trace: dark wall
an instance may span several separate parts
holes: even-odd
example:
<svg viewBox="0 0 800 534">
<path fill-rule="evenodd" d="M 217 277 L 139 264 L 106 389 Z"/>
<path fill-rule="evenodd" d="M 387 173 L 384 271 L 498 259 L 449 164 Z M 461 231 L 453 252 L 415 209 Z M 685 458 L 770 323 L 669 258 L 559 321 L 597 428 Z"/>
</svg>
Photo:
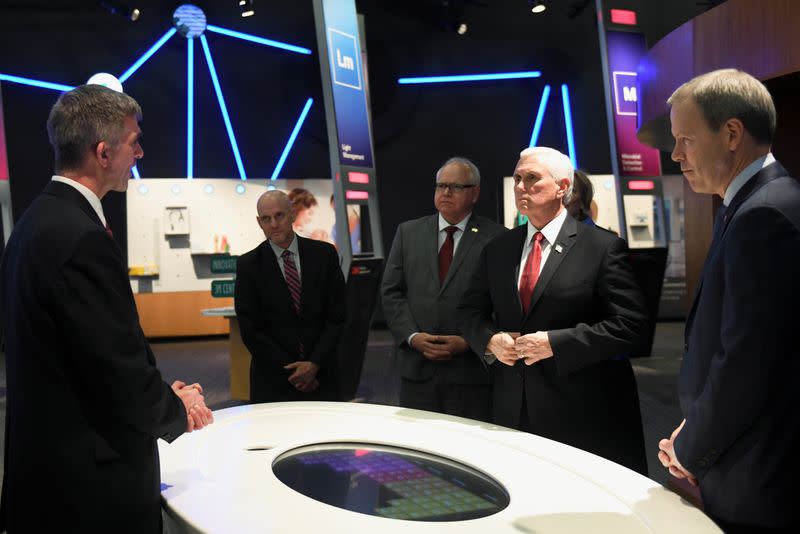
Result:
<svg viewBox="0 0 800 534">
<path fill-rule="evenodd" d="M 553 2 L 545 14 L 531 15 L 523 0 L 500 0 L 467 4 L 462 14 L 470 29 L 464 37 L 442 29 L 437 19 L 441 3 L 433 0 L 398 2 L 363 0 L 356 4 L 365 17 L 375 144 L 384 238 L 388 246 L 400 221 L 432 212 L 433 176 L 440 163 L 455 154 L 472 158 L 482 171 L 483 185 L 478 212 L 496 218 L 501 178 L 512 173 L 519 151 L 528 145 L 543 86 L 549 82 L 553 90 L 538 143 L 567 151 L 560 91 L 561 82 L 570 84 L 578 164 L 591 173 L 606 173 L 610 170 L 599 52 L 593 4 L 572 19 L 567 14 L 573 2 Z M 248 177 L 269 177 L 307 97 L 316 101 L 280 176 L 310 178 L 330 176 L 311 1 L 277 0 L 256 3 L 256 16 L 240 19 L 235 0 L 198 1 L 213 24 L 314 49 L 312 56 L 304 56 L 207 33 Z M 171 26 L 171 12 L 180 2 L 137 1 L 143 15 L 135 24 L 106 13 L 93 1 L 67 0 L 55 1 L 31 0 L 23 2 L 0 1 L 0 72 L 77 86 L 98 70 L 120 75 Z M 125 90 L 143 104 L 144 157 L 139 167 L 143 177 L 184 177 L 186 164 L 186 41 L 176 35 L 125 84 Z M 58 92 L 4 82 L 3 91 L 15 217 L 19 217 L 52 174 L 52 157 L 43 125 Z M 199 41 L 195 45 L 195 177 L 238 178 L 238 174 Z M 447 85 L 399 86 L 397 77 L 540 69 L 544 77 L 537 79 Z M 124 249 L 124 195 L 112 193 L 105 200 L 108 217 Z"/>
</svg>

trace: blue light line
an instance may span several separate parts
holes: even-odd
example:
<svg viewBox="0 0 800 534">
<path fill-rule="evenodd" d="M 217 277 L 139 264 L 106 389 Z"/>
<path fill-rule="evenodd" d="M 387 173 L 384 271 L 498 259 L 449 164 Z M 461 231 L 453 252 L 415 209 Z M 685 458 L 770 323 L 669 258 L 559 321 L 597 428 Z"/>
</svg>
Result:
<svg viewBox="0 0 800 534">
<path fill-rule="evenodd" d="M 123 83 L 137 70 L 154 54 L 164 45 L 164 43 L 176 33 L 176 29 L 174 27 L 168 31 L 149 49 L 126 71 L 119 77 L 119 81 Z"/>
<path fill-rule="evenodd" d="M 187 133 L 187 179 L 193 179 L 193 158 L 194 102 L 194 39 L 187 39 Z"/>
<path fill-rule="evenodd" d="M 537 145 L 546 108 L 552 87 L 548 84 L 544 87 L 542 94 L 536 118 L 529 145 L 529 147 L 533 147 Z"/>
<path fill-rule="evenodd" d="M 200 38 L 213 84 L 223 117 L 227 132 L 230 141 L 241 179 L 246 180 L 247 178 L 241 158 L 231 123 L 219 83 L 216 71 L 209 47 L 205 35 L 201 35 Z"/>
<path fill-rule="evenodd" d="M 568 88 L 566 84 L 562 84 L 561 88 L 563 105 L 569 155 L 573 167 L 577 169 L 578 165 L 576 156 L 573 129 L 572 116 Z"/>
<path fill-rule="evenodd" d="M 6 81 L 20 84 L 61 91 L 69 91 L 75 88 L 71 86 L 32 79 L 0 73 L 0 81 Z"/>
<path fill-rule="evenodd" d="M 309 55 L 312 53 L 309 49 L 280 42 L 235 31 L 212 25 L 207 25 L 206 29 L 209 31 L 248 41 L 264 45 L 278 48 L 293 52 Z"/>
<path fill-rule="evenodd" d="M 295 141 L 300 129 L 304 122 L 313 102 L 313 98 L 308 98 L 308 99 L 300 115 L 279 160 L 271 176 L 270 180 L 275 180 L 277 179 L 282 168 Z"/>
<path fill-rule="evenodd" d="M 536 78 L 541 76 L 541 72 L 537 71 L 524 71 L 522 72 L 513 72 L 489 74 L 463 75 L 442 76 L 422 77 L 401 78 L 397 79 L 399 84 L 414 84 L 437 83 L 460 82 L 515 79 Z"/>
<path fill-rule="evenodd" d="M 138 180 L 141 179 L 137 166 L 133 166 L 131 169 L 134 178 Z"/>
</svg>

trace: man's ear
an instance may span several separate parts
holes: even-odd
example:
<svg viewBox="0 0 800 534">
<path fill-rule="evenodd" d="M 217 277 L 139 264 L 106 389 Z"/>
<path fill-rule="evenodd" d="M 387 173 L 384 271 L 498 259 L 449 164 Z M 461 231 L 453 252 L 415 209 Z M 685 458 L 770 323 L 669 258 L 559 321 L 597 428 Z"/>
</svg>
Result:
<svg viewBox="0 0 800 534">
<path fill-rule="evenodd" d="M 725 135 L 725 139 L 728 150 L 733 151 L 737 150 L 740 146 L 742 142 L 745 129 L 741 120 L 737 118 L 731 118 L 724 123 L 722 127 Z"/>
<path fill-rule="evenodd" d="M 565 177 L 566 178 L 559 179 L 557 182 L 559 186 L 559 198 L 564 196 L 568 190 L 570 185 L 571 181 L 570 179 Z"/>
<path fill-rule="evenodd" d="M 104 141 L 100 141 L 97 145 L 95 149 L 95 156 L 100 163 L 103 167 L 107 166 L 109 158 L 109 145 Z"/>
</svg>

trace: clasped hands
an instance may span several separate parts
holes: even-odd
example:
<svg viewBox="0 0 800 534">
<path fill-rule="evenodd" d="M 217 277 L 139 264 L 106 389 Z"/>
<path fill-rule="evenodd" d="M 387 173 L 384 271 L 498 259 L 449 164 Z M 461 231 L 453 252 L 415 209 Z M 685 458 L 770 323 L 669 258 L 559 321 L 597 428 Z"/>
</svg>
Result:
<svg viewBox="0 0 800 534">
<path fill-rule="evenodd" d="M 509 366 L 513 366 L 517 360 L 523 359 L 526 365 L 530 366 L 538 361 L 554 356 L 552 350 L 547 332 L 537 331 L 537 332 L 521 335 L 517 333 L 499 332 L 491 337 L 486 349 L 493 354 L 502 363 Z"/>
<path fill-rule="evenodd" d="M 453 335 L 434 335 L 422 332 L 418 332 L 411 339 L 411 347 L 420 352 L 429 360 L 450 360 L 455 356 L 469 350 L 468 344 L 461 336 Z"/>
<path fill-rule="evenodd" d="M 187 433 L 201 429 L 213 422 L 213 415 L 210 409 L 206 406 L 202 392 L 203 390 L 199 383 L 188 385 L 181 381 L 176 381 L 172 383 L 171 388 L 183 403 L 185 409 L 187 414 Z"/>
<path fill-rule="evenodd" d="M 658 457 L 663 466 L 669 470 L 670 474 L 679 479 L 687 479 L 690 484 L 697 486 L 698 482 L 695 476 L 681 465 L 676 456 L 674 449 L 674 441 L 682 429 L 686 422 L 685 418 L 678 427 L 673 432 L 669 439 L 662 439 L 659 443 L 659 450 Z"/>
<path fill-rule="evenodd" d="M 319 386 L 319 382 L 316 377 L 319 367 L 318 365 L 310 361 L 297 361 L 284 366 L 284 369 L 293 371 L 288 379 L 291 385 L 298 391 L 306 393 L 315 391 Z"/>
</svg>

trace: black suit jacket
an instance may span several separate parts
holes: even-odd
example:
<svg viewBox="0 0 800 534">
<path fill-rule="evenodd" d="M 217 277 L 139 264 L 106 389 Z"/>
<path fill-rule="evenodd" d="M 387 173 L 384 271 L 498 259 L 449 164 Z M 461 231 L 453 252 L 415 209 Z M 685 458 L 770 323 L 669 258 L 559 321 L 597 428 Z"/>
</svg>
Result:
<svg viewBox="0 0 800 534">
<path fill-rule="evenodd" d="M 10 533 L 57 531 L 67 527 L 77 532 L 160 532 L 160 476 L 156 437 L 171 441 L 186 430 L 187 416 L 182 403 L 162 379 L 141 328 L 121 250 L 107 234 L 87 200 L 73 186 L 51 181 L 17 223 L 3 257 L 1 294 L 8 384 L 4 492 L 4 516 Z"/>
<path fill-rule="evenodd" d="M 235 293 L 235 306 L 243 341 L 252 355 L 250 374 L 251 382 L 251 402 L 264 402 L 299 400 L 338 400 L 338 376 L 336 350 L 345 315 L 345 287 L 337 253 L 334 247 L 327 243 L 297 236 L 301 281 L 301 308 L 299 317 L 295 310 L 276 256 L 267 240 L 238 259 Z M 309 393 L 298 392 L 287 380 L 291 372 L 284 369 L 285 365 L 299 360 L 299 340 L 303 346 L 303 359 L 318 364 L 319 390 Z"/>
<path fill-rule="evenodd" d="M 634 352 L 641 345 L 648 320 L 642 296 L 625 257 L 626 242 L 606 231 L 578 223 L 568 215 L 535 285 L 528 313 L 523 315 L 517 282 L 527 225 L 521 226 L 496 238 L 485 247 L 470 288 L 460 305 L 460 325 L 474 351 L 484 353 L 492 335 L 500 331 L 528 333 L 547 330 L 554 356 L 526 367 L 521 359 L 512 367 L 496 362 L 492 364 L 494 371 L 494 414 L 496 423 L 515 428 L 522 427 L 520 417 L 524 394 L 530 431 L 590 451 L 646 474 L 643 438 L 636 386 L 629 361 L 621 356 Z"/>
<path fill-rule="evenodd" d="M 440 285 L 438 271 L 438 214 L 402 223 L 398 228 L 388 259 L 381 286 L 385 316 L 396 342 L 399 368 L 401 376 L 415 380 L 431 379 L 435 372 L 445 373 L 450 382 L 464 384 L 486 384 L 491 379 L 480 358 L 472 350 L 447 361 L 430 361 L 407 344 L 408 337 L 415 332 L 446 335 L 461 335 L 457 322 L 457 305 L 470 283 L 482 249 L 492 238 L 505 231 L 504 227 L 480 216 L 472 215 L 460 240 L 444 283 Z"/>
<path fill-rule="evenodd" d="M 699 478 L 706 513 L 730 522 L 774 527 L 800 524 L 800 514 L 792 491 L 800 475 L 800 411 L 797 400 L 800 353 L 796 301 L 800 291 L 800 186 L 777 161 L 761 170 L 737 194 L 726 211 L 705 262 L 701 283 L 686 325 L 686 348 L 679 379 L 679 395 L 686 423 L 675 442 L 675 452 L 682 465 Z"/>
</svg>

